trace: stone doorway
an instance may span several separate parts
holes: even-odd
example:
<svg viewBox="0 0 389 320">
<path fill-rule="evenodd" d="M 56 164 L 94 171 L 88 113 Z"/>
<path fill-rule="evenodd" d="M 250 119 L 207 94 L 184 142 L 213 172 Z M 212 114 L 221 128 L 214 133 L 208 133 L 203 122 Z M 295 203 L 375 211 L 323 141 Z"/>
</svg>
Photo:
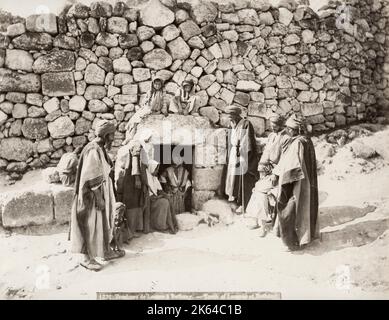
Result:
<svg viewBox="0 0 389 320">
<path fill-rule="evenodd" d="M 159 163 L 160 163 L 159 171 L 159 175 L 163 173 L 167 168 L 173 165 L 173 155 L 178 155 L 182 158 L 184 167 L 189 173 L 188 179 L 192 182 L 192 186 L 191 187 L 186 194 L 185 201 L 185 211 L 191 211 L 192 207 L 193 174 L 194 155 L 195 145 L 182 145 L 160 144 L 153 144 L 153 159 Z"/>
<path fill-rule="evenodd" d="M 215 128 L 210 122 L 208 118 L 197 116 L 170 115 L 166 117 L 162 115 L 152 115 L 145 118 L 143 122 L 139 124 L 136 135 L 141 139 L 145 136 L 150 137 L 150 142 L 154 147 L 154 153 L 156 153 L 157 161 L 163 164 L 161 170 L 167 165 L 166 161 L 160 161 L 160 156 L 165 148 L 171 149 L 178 146 L 177 150 L 184 150 L 184 156 L 186 161 L 192 160 L 192 165 L 187 168 L 190 173 L 192 184 L 192 190 L 191 209 L 197 210 L 201 210 L 202 204 L 219 193 L 222 185 L 222 176 L 226 161 L 226 130 L 222 128 Z M 170 155 L 168 150 L 165 154 Z"/>
</svg>

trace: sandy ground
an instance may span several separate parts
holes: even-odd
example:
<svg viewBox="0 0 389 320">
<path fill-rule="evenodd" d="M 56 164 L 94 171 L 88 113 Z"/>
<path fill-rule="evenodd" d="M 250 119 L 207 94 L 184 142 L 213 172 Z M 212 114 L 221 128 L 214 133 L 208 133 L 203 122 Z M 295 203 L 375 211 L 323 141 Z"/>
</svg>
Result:
<svg viewBox="0 0 389 320">
<path fill-rule="evenodd" d="M 260 238 L 257 230 L 248 230 L 240 217 L 236 217 L 231 226 L 218 225 L 212 228 L 202 224 L 193 230 L 172 235 L 160 233 L 149 234 L 134 240 L 126 248 L 125 258 L 108 263 L 104 269 L 98 273 L 90 272 L 78 266 L 79 256 L 69 254 L 66 227 L 50 235 L 33 236 L 0 231 L 0 297 L 8 299 L 95 299 L 98 291 L 160 292 L 165 291 L 191 292 L 196 291 L 263 291 L 280 292 L 282 298 L 303 299 L 389 299 L 389 231 L 381 231 L 373 238 L 365 239 L 363 247 L 351 243 L 339 247 L 336 241 L 317 241 L 305 250 L 295 253 L 285 252 L 278 238 L 270 234 L 265 238 Z M 348 216 L 351 221 L 367 204 L 378 207 L 358 220 L 362 222 L 389 217 L 389 166 L 383 164 L 379 169 L 363 174 L 352 172 L 341 175 L 330 170 L 319 178 L 319 184 L 322 215 L 332 209 L 338 217 Z M 40 172 L 32 172 L 14 186 L 0 188 L 0 192 L 32 183 Z M 336 225 L 331 227 L 323 225 L 321 230 L 336 229 Z M 351 238 L 361 236 L 352 233 L 345 235 Z M 335 163 L 343 160 L 334 158 Z"/>
</svg>

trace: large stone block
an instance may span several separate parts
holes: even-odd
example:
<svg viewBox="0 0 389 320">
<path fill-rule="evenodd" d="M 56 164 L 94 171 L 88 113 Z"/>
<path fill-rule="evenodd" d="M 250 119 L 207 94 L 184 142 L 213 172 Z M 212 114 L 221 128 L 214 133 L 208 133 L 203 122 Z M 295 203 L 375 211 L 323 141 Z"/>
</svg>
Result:
<svg viewBox="0 0 389 320">
<path fill-rule="evenodd" d="M 88 65 L 85 71 L 84 78 L 85 82 L 88 84 L 98 84 L 103 85 L 105 80 L 105 71 L 97 65 L 92 63 Z M 124 59 L 128 61 L 125 57 Z"/>
<path fill-rule="evenodd" d="M 259 91 L 259 90 L 261 87 L 261 85 L 254 81 L 239 80 L 237 83 L 236 90 L 247 92 L 254 91 Z"/>
<path fill-rule="evenodd" d="M 42 74 L 42 94 L 50 96 L 60 96 L 75 95 L 76 92 L 75 87 L 74 77 L 72 72 L 59 72 L 57 73 L 48 73 Z"/>
<path fill-rule="evenodd" d="M 70 187 L 57 186 L 53 186 L 52 190 L 54 205 L 54 218 L 57 223 L 65 223 L 70 221 L 71 212 L 74 195 L 74 189 Z"/>
<path fill-rule="evenodd" d="M 190 57 L 191 53 L 190 47 L 188 45 L 184 40 L 182 37 L 179 37 L 174 40 L 168 43 L 167 45 L 169 49 L 169 51 L 174 61 L 175 60 L 185 60 Z"/>
<path fill-rule="evenodd" d="M 140 12 L 140 19 L 143 24 L 150 27 L 158 29 L 158 28 L 162 28 L 174 22 L 175 16 L 174 12 L 173 12 L 168 8 L 162 4 L 159 0 L 151 0 Z"/>
<path fill-rule="evenodd" d="M 107 31 L 111 33 L 124 34 L 128 33 L 128 23 L 126 19 L 121 17 L 112 17 L 108 19 L 107 27 Z"/>
<path fill-rule="evenodd" d="M 260 23 L 260 21 L 257 12 L 253 9 L 243 9 L 238 11 L 238 15 L 239 19 L 242 24 L 258 26 Z"/>
<path fill-rule="evenodd" d="M 26 29 L 31 32 L 46 32 L 52 34 L 56 34 L 58 33 L 57 22 L 57 18 L 55 14 L 51 13 L 39 14 L 31 15 L 26 18 Z"/>
<path fill-rule="evenodd" d="M 34 145 L 32 141 L 22 138 L 13 137 L 9 138 L 4 138 L 0 140 L 0 158 L 3 158 L 9 160 L 22 161 L 26 161 L 33 153 L 34 149 L 33 145 Z"/>
<path fill-rule="evenodd" d="M 40 140 L 45 138 L 48 137 L 48 132 L 47 123 L 45 119 L 41 118 L 27 118 L 23 120 L 22 130 L 23 136 L 29 139 L 36 139 Z"/>
<path fill-rule="evenodd" d="M 36 51 L 45 50 L 50 50 L 52 47 L 52 42 L 53 42 L 52 38 L 49 34 L 45 33 L 30 33 L 30 32 L 21 35 L 13 39 L 12 42 L 13 46 L 17 49 L 30 50 L 38 50 Z"/>
<path fill-rule="evenodd" d="M 17 72 L 6 69 L 0 69 L 0 92 L 39 92 L 41 87 L 41 81 L 40 76 L 30 73 L 26 74 L 22 74 Z"/>
<path fill-rule="evenodd" d="M 306 116 L 311 116 L 315 115 L 322 114 L 324 110 L 323 109 L 323 104 L 321 103 L 305 103 L 301 105 L 301 109 L 303 116 L 308 117 Z"/>
<path fill-rule="evenodd" d="M 43 55 L 36 59 L 32 67 L 35 73 L 58 72 L 69 71 L 73 70 L 75 66 L 75 62 L 74 53 L 70 51 L 66 50 L 57 50 L 49 53 L 45 55 Z"/>
<path fill-rule="evenodd" d="M 216 7 L 210 2 L 201 1 L 197 4 L 193 5 L 191 15 L 195 22 L 200 25 L 204 22 L 212 22 L 216 19 L 218 12 Z"/>
<path fill-rule="evenodd" d="M 154 49 L 146 54 L 143 58 L 143 62 L 145 63 L 146 67 L 156 70 L 159 70 L 167 68 L 171 66 L 172 62 L 172 58 L 165 50 L 161 49 Z"/>
<path fill-rule="evenodd" d="M 44 190 L 40 191 L 27 191 L 13 192 L 5 195 L 2 204 L 3 208 L 2 213 L 2 222 L 4 227 L 19 227 L 31 225 L 38 225 L 47 224 L 53 221 L 54 217 L 54 204 L 52 195 L 49 190 Z"/>
<path fill-rule="evenodd" d="M 32 55 L 30 53 L 23 50 L 19 50 L 15 49 L 17 50 L 6 50 L 5 66 L 9 69 L 16 70 L 18 70 L 30 72 L 32 71 L 32 66 L 34 62 Z"/>
<path fill-rule="evenodd" d="M 192 173 L 193 177 L 193 186 L 195 190 L 202 190 L 215 191 L 219 189 L 222 182 L 222 178 L 224 167 L 223 165 L 219 165 L 212 168 L 194 168 Z"/>
<path fill-rule="evenodd" d="M 71 119 L 67 116 L 62 116 L 51 122 L 48 125 L 48 129 L 52 138 L 57 139 L 61 138 L 65 138 L 74 134 L 75 128 L 74 124 Z"/>
<path fill-rule="evenodd" d="M 183 23 L 179 25 L 183 39 L 186 41 L 193 37 L 201 34 L 201 31 L 199 27 L 195 22 L 191 20 L 188 20 Z"/>
</svg>

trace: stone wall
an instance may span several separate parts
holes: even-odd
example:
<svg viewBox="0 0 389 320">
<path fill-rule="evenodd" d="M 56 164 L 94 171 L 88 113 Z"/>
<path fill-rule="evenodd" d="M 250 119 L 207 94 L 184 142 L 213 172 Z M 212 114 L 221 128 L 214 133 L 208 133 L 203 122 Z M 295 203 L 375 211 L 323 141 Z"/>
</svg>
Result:
<svg viewBox="0 0 389 320">
<path fill-rule="evenodd" d="M 223 110 L 229 104 L 240 105 L 253 124 L 258 135 L 265 133 L 269 111 L 281 113 L 301 112 L 316 131 L 323 131 L 360 121 L 375 119 L 381 121 L 388 104 L 387 78 L 383 72 L 389 73 L 385 58 L 385 51 L 388 8 L 379 0 L 347 1 L 346 5 L 331 4 L 321 9 L 318 15 L 307 6 L 299 5 L 292 1 L 279 1 L 276 8 L 262 0 L 233 2 L 226 4 L 179 0 L 151 0 L 143 9 L 131 8 L 119 1 L 114 5 L 97 1 L 89 7 L 76 3 L 59 16 L 48 14 L 30 16 L 23 22 L 10 25 L 5 33 L 0 35 L 0 169 L 18 173 L 33 168 L 55 165 L 64 152 L 70 151 L 94 138 L 93 127 L 98 118 L 112 119 L 118 123 L 114 147 L 119 146 L 124 137 L 125 125 L 141 102 L 155 75 L 166 80 L 166 91 L 171 96 L 185 79 L 194 79 L 196 86 L 198 112 L 217 126 L 224 127 L 228 124 Z"/>
</svg>

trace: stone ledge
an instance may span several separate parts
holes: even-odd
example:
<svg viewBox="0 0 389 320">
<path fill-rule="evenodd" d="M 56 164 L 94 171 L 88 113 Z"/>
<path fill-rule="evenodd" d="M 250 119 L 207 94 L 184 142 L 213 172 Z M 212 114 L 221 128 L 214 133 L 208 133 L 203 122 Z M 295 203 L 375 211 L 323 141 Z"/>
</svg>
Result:
<svg viewBox="0 0 389 320">
<path fill-rule="evenodd" d="M 74 193 L 73 188 L 65 187 L 61 185 L 50 185 L 42 182 L 17 191 L 13 191 L 2 193 L 0 200 L 0 211 L 1 217 L 0 222 L 3 227 L 10 228 L 39 225 L 44 225 L 54 223 L 62 224 L 70 221 L 71 208 Z"/>
</svg>

